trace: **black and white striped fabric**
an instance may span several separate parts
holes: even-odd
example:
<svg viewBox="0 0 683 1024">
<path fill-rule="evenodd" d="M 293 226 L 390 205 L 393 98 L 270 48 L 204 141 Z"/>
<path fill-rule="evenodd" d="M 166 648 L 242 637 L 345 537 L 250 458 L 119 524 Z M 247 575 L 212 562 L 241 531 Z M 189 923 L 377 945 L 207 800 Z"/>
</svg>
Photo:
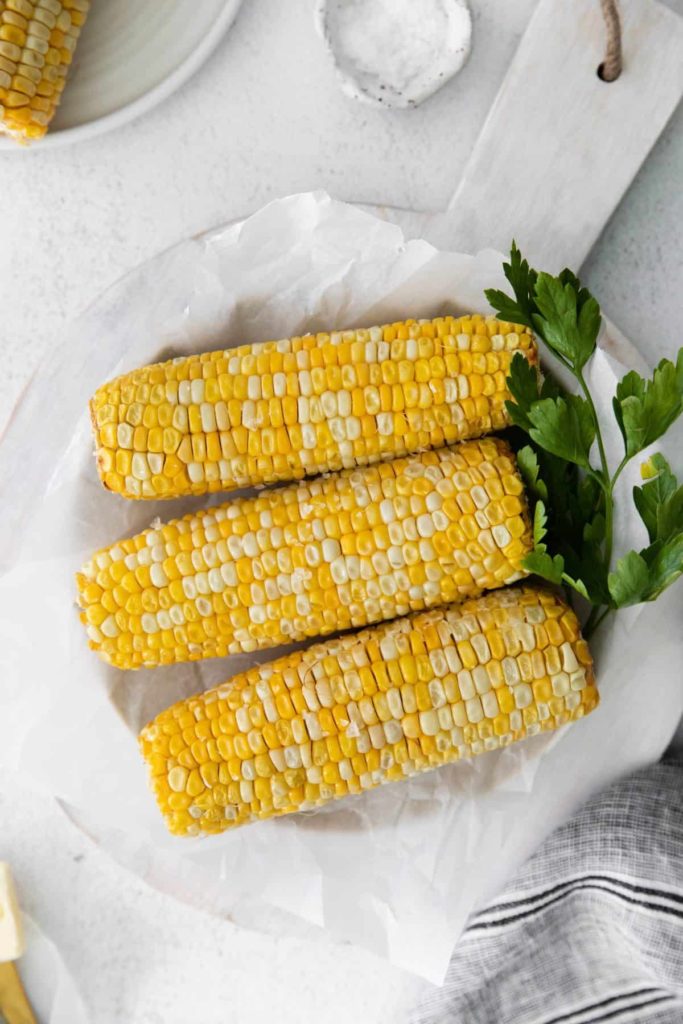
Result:
<svg viewBox="0 0 683 1024">
<path fill-rule="evenodd" d="M 413 1016 L 414 1024 L 633 1024 L 683 1024 L 683 763 L 668 763 L 650 767 L 609 788 L 584 807 L 577 815 L 550 837 L 503 894 L 472 919 L 452 958 L 444 988 L 434 990 Z"/>
</svg>

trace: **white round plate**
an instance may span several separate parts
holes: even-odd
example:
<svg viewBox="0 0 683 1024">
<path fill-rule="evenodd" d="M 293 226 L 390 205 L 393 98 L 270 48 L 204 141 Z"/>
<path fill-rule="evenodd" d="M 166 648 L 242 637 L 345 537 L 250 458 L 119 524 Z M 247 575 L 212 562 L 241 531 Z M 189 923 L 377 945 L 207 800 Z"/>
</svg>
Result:
<svg viewBox="0 0 683 1024">
<path fill-rule="evenodd" d="M 192 76 L 210 55 L 236 16 L 241 0 L 154 0 L 93 0 L 91 10 L 77 47 L 74 66 L 68 80 L 61 105 L 45 138 L 33 144 L 32 149 L 66 144 L 87 139 L 125 124 L 156 106 Z M 11 138 L 0 138 L 0 149 L 21 150 Z"/>
</svg>

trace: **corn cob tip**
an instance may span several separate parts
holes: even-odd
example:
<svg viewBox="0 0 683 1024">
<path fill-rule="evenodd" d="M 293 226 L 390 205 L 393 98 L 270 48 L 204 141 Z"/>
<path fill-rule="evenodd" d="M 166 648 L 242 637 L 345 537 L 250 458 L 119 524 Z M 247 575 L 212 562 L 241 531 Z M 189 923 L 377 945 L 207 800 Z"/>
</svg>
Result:
<svg viewBox="0 0 683 1024">
<path fill-rule="evenodd" d="M 8 135 L 23 145 L 44 136 L 59 104 L 79 36 L 90 6 L 89 0 L 0 0 L 0 134 Z"/>
</svg>

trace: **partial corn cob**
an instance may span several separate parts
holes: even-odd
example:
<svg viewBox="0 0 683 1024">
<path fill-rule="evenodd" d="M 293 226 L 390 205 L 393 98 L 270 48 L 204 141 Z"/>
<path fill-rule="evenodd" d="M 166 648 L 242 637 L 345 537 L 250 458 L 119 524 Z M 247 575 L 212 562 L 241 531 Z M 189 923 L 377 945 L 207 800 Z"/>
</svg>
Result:
<svg viewBox="0 0 683 1024">
<path fill-rule="evenodd" d="M 533 544 L 522 484 L 512 451 L 502 439 L 490 438 L 335 475 L 237 501 L 155 527 L 96 554 L 77 577 L 80 604 L 92 647 L 108 662 L 121 668 L 158 665 L 248 651 L 364 625 L 474 595 L 509 583 L 524 575 L 520 562 Z"/>
<path fill-rule="evenodd" d="M 171 833 L 180 835 L 215 834 L 235 825 L 320 806 L 324 803 L 463 758 L 508 745 L 515 740 L 557 727 L 590 712 L 598 702 L 590 654 L 573 611 L 552 592 L 526 586 L 507 588 L 454 607 L 435 610 L 323 643 L 255 668 L 210 691 L 184 701 L 161 713 L 140 735 L 141 749 L 151 771 L 151 785 Z"/>
<path fill-rule="evenodd" d="M 90 5 L 89 0 L 0 0 L 0 133 L 9 134 L 21 142 L 43 137 L 59 103 L 75 48 Z"/>
<path fill-rule="evenodd" d="M 165 498 L 270 483 L 374 462 L 482 435 L 508 425 L 506 377 L 513 354 L 520 350 L 534 364 L 538 355 L 532 335 L 524 328 L 480 316 L 399 322 L 363 330 L 310 335 L 173 360 L 140 369 L 102 386 L 90 401 L 99 473 L 106 488 L 130 498 Z"/>
</svg>

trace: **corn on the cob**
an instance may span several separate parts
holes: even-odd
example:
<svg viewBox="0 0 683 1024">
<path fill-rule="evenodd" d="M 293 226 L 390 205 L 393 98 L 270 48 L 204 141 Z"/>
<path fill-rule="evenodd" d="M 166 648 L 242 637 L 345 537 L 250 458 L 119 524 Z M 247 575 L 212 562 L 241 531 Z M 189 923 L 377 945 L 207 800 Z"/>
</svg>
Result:
<svg viewBox="0 0 683 1024">
<path fill-rule="evenodd" d="M 121 668 L 159 665 L 252 650 L 360 626 L 477 594 L 521 578 L 521 560 L 533 545 L 522 484 L 511 449 L 500 439 L 490 438 L 340 474 L 243 499 L 158 526 L 96 554 L 77 577 L 82 621 L 86 624 L 91 644 L 107 661 Z"/>
<path fill-rule="evenodd" d="M 165 498 L 281 481 L 369 463 L 478 436 L 505 427 L 509 423 L 504 401 L 510 397 L 505 380 L 513 354 L 521 350 L 532 363 L 538 358 L 533 338 L 527 329 L 480 316 L 395 323 L 370 329 L 303 336 L 179 359 L 143 368 L 104 385 L 90 401 L 99 473 L 106 488 L 130 498 Z"/>
<path fill-rule="evenodd" d="M 90 5 L 89 0 L 0 0 L 0 134 L 9 134 L 22 142 L 44 136 L 59 103 L 78 38 Z"/>
<path fill-rule="evenodd" d="M 316 807 L 326 802 L 456 760 L 508 745 L 513 741 L 583 716 L 597 705 L 591 658 L 574 613 L 560 598 L 545 590 L 515 586 L 466 602 L 460 606 L 434 610 L 320 644 L 253 669 L 215 689 L 179 703 L 159 715 L 140 735 L 141 749 L 151 771 L 151 785 L 171 833 L 180 835 L 214 833 L 248 822 Z"/>
</svg>

